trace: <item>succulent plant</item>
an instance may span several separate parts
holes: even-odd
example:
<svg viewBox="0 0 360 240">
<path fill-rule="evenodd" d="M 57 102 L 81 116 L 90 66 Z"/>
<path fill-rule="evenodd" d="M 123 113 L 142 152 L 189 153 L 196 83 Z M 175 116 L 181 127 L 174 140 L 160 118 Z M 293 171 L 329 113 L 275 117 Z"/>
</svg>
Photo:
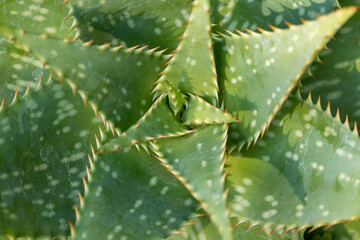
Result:
<svg viewBox="0 0 360 240">
<path fill-rule="evenodd" d="M 360 14 L 357 10 L 360 1 L 308 0 L 170 0 L 66 0 L 62 2 L 46 0 L 1 0 L 0 10 L 0 239 L 122 239 L 230 239 L 356 239 L 360 237 L 360 142 L 357 124 L 360 119 Z"/>
</svg>

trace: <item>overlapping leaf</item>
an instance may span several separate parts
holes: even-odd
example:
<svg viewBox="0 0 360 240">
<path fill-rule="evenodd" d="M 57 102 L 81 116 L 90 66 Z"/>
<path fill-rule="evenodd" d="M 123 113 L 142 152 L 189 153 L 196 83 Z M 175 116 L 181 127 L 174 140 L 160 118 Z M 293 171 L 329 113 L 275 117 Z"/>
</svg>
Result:
<svg viewBox="0 0 360 240">
<path fill-rule="evenodd" d="M 23 34 L 18 30 L 2 26 L 1 29 L 13 37 L 16 44 L 28 50 L 53 67 L 61 79 L 70 79 L 75 87 L 73 88 L 77 88 L 84 94 L 84 99 L 94 103 L 107 117 L 111 121 L 122 131 L 134 124 L 146 111 L 151 106 L 151 93 L 157 74 L 167 60 L 150 50 L 137 51 L 132 49 L 102 49 L 102 47 L 87 46 L 80 43 L 76 43 L 66 42 L 51 38 L 44 38 L 37 35 L 27 34 Z"/>
<path fill-rule="evenodd" d="M 163 140 L 159 140 L 153 143 L 153 149 L 164 163 L 170 170 L 186 187 L 201 204 L 211 217 L 213 221 L 219 229 L 223 239 L 231 239 L 231 229 L 230 229 L 222 178 L 223 172 L 223 162 L 227 130 L 225 123 L 221 125 L 217 124 L 202 127 L 194 133 L 181 137 Z"/>
<path fill-rule="evenodd" d="M 129 130 L 106 146 L 123 148 L 114 152 L 98 153 L 92 165 L 91 177 L 74 233 L 76 239 L 155 239 L 164 238 L 173 233 L 192 215 L 199 201 L 211 218 L 196 218 L 194 226 L 187 228 L 183 238 L 197 239 L 245 239 L 270 238 L 272 228 L 276 239 L 288 239 L 288 234 L 280 236 L 282 230 L 291 230 L 297 226 L 304 227 L 353 219 L 359 216 L 359 179 L 355 170 L 359 164 L 359 138 L 331 117 L 309 103 L 291 98 L 286 107 L 257 146 L 228 159 L 231 212 L 235 218 L 228 217 L 222 176 L 226 137 L 225 125 L 204 126 L 185 136 L 154 142 L 153 147 L 166 169 L 153 157 L 142 151 L 123 147 L 141 142 L 190 132 L 176 118 L 187 124 L 226 122 L 235 121 L 231 114 L 224 113 L 192 94 L 197 94 L 217 106 L 218 91 L 210 33 L 209 0 L 196 0 L 185 32 L 177 49 L 157 85 L 158 94 L 168 91 L 169 108 L 165 94 L 147 111 L 152 102 L 151 91 L 158 74 L 168 59 L 151 50 L 116 47 L 108 50 L 108 45 L 94 47 L 89 43 L 73 43 L 56 40 L 65 37 L 73 20 L 63 22 L 63 16 L 69 7 L 55 8 L 61 4 L 45 0 L 28 1 L 7 1 L 1 3 L 0 27 L 22 50 L 9 47 L 10 55 L 0 59 L 0 70 L 4 72 L 0 94 L 4 94 L 7 103 L 13 96 L 4 87 L 25 92 L 29 80 L 37 83 L 40 76 L 49 76 L 49 68 L 43 69 L 33 55 L 52 66 L 62 81 L 68 81 L 72 89 L 54 83 L 16 103 L 0 112 L 0 142 L 1 180 L 6 182 L 0 194 L 0 234 L 15 236 L 68 235 L 66 220 L 74 221 L 73 204 L 77 203 L 76 194 L 80 187 L 79 179 L 84 175 L 83 158 L 89 150 L 91 136 L 98 128 L 99 119 L 87 108 L 78 108 L 83 102 L 100 111 L 100 116 L 107 117 L 122 131 Z M 283 31 L 266 32 L 260 35 L 224 37 L 224 42 L 217 45 L 218 67 L 223 91 L 220 95 L 226 107 L 244 122 L 244 127 L 235 126 L 231 133 L 232 145 L 239 146 L 264 130 L 316 52 L 334 32 L 356 9 L 352 8 L 341 11 L 315 21 Z M 94 44 L 112 43 L 131 46 L 135 44 L 176 48 L 178 38 L 186 29 L 182 22 L 188 19 L 190 1 L 72 0 L 73 14 L 77 18 L 82 40 L 95 39 Z M 295 1 L 248 1 L 214 0 L 213 12 L 217 30 L 262 27 L 270 22 L 283 28 L 285 19 L 297 24 L 300 17 L 314 19 L 314 13 L 331 12 L 333 0 Z M 258 223 L 263 233 L 244 231 Z M 77 87 L 80 94 L 73 103 L 68 100 Z M 229 223 L 233 225 L 245 219 L 247 223 L 240 223 L 232 233 Z M 25 219 L 23 228 L 15 227 L 19 220 Z"/>
<path fill-rule="evenodd" d="M 320 106 L 315 106 L 309 101 L 304 102 L 298 97 L 291 97 L 284 105 L 283 109 L 275 119 L 263 139 L 247 151 L 243 151 L 239 157 L 233 156 L 227 159 L 228 182 L 230 187 L 229 198 L 232 214 L 242 219 L 250 219 L 255 222 L 269 223 L 276 225 L 285 224 L 285 228 L 314 226 L 330 224 L 351 219 L 360 215 L 360 208 L 358 203 L 360 199 L 360 193 L 359 189 L 360 181 L 358 170 L 360 166 L 360 140 L 356 132 L 351 132 L 349 128 L 341 123 L 339 119 L 334 119 L 329 112 L 323 112 Z"/>
<path fill-rule="evenodd" d="M 75 232 L 74 240 L 87 239 L 159 239 L 167 237 L 184 223 L 190 216 L 197 206 L 196 201 L 176 179 L 162 166 L 158 160 L 148 154 L 144 151 L 139 151 L 135 148 L 126 148 L 120 151 L 106 153 L 97 155 L 94 164 L 94 168 L 91 172 L 91 180 L 88 187 L 88 191 L 85 195 L 84 202 L 79 220 L 75 227 Z"/>
<path fill-rule="evenodd" d="M 0 112 L 0 179 L 2 183 L 0 189 L 0 235 L 7 235 L 13 237 L 25 236 L 30 237 L 62 235 L 66 237 L 69 233 L 68 220 L 74 221 L 75 215 L 73 206 L 78 203 L 78 192 L 83 190 L 81 177 L 86 174 L 84 161 L 87 161 L 87 155 L 90 150 L 90 145 L 94 140 L 94 133 L 98 134 L 98 129 L 101 119 L 97 118 L 91 108 L 85 108 L 80 95 L 73 96 L 71 89 L 66 83 L 64 86 L 54 83 L 49 86 L 41 86 L 39 90 L 34 90 L 11 105 L 3 108 Z M 84 118 L 90 120 L 84 122 Z"/>
<path fill-rule="evenodd" d="M 176 51 L 160 79 L 154 91 L 166 92 L 166 80 L 175 85 L 178 89 L 196 94 L 215 105 L 218 98 L 218 87 L 212 49 L 212 45 L 210 33 L 209 0 L 196 0 L 193 4 L 192 12 L 188 22 L 188 26 Z"/>
<path fill-rule="evenodd" d="M 168 96 L 169 102 L 168 100 L 169 105 L 173 112 L 176 117 L 183 109 L 185 105 L 186 101 L 186 96 L 179 91 L 175 86 L 167 81 L 165 81 Z"/>
<path fill-rule="evenodd" d="M 174 137 L 187 134 L 193 131 L 187 129 L 181 125 L 179 121 L 174 115 L 169 108 L 167 104 L 167 99 L 166 95 L 162 95 L 158 99 L 144 116 L 134 125 L 120 135 L 106 143 L 102 148 L 104 150 L 113 150 L 119 148 L 123 148 L 135 144 L 156 139 Z"/>
<path fill-rule="evenodd" d="M 121 44 L 131 47 L 139 44 L 143 46 L 148 45 L 155 47 L 167 48 L 174 50 L 178 44 L 177 40 L 185 30 L 184 22 L 188 20 L 191 1 L 187 0 L 158 1 L 148 0 L 139 0 L 131 1 L 123 0 L 119 1 L 111 0 L 104 1 L 98 0 L 73 0 L 69 1 L 74 5 L 74 15 L 77 19 L 79 28 L 81 32 L 80 38 L 86 41 L 93 39 L 99 44 L 112 43 L 116 45 Z"/>
<path fill-rule="evenodd" d="M 196 125 L 207 124 L 222 123 L 226 123 L 239 122 L 234 116 L 224 111 L 223 111 L 208 103 L 200 97 L 190 94 L 187 107 L 182 116 L 183 123 L 186 125 Z"/>
<path fill-rule="evenodd" d="M 323 50 L 320 55 L 321 62 L 315 62 L 311 65 L 310 70 L 312 76 L 306 76 L 300 81 L 303 87 L 302 92 L 304 98 L 311 91 L 313 102 L 317 101 L 319 95 L 324 109 L 330 101 L 334 117 L 339 107 L 341 118 L 344 122 L 347 114 L 352 127 L 355 122 L 360 123 L 360 44 L 359 40 L 360 36 L 360 12 L 358 12 L 344 25 L 332 41 L 328 44 L 329 50 Z"/>
<path fill-rule="evenodd" d="M 213 16 L 212 21 L 217 24 L 214 28 L 214 32 L 218 31 L 223 32 L 226 30 L 233 31 L 236 29 L 241 31 L 248 29 L 255 31 L 257 27 L 270 30 L 269 25 L 270 24 L 280 28 L 285 28 L 287 27 L 285 23 L 288 22 L 295 24 L 301 24 L 300 18 L 308 20 L 312 20 L 316 18 L 316 14 L 326 14 L 331 12 L 334 7 L 338 7 L 337 1 L 329 0 L 292 0 L 288 1 L 276 0 L 255 0 L 251 1 L 241 0 L 237 1 L 231 0 L 212 0 L 212 8 Z"/>
<path fill-rule="evenodd" d="M 307 22 L 300 26 L 295 26 L 287 30 L 276 30 L 273 32 L 265 32 L 261 35 L 257 34 L 250 35 L 237 35 L 233 34 L 229 37 L 225 37 L 223 50 L 217 61 L 222 98 L 228 111 L 236 116 L 243 124 L 235 128 L 231 128 L 230 139 L 239 146 L 254 136 L 257 138 L 271 120 L 274 114 L 280 107 L 305 69 L 317 52 L 323 47 L 330 37 L 356 10 L 355 8 L 348 8 L 322 17 L 315 21 Z"/>
</svg>

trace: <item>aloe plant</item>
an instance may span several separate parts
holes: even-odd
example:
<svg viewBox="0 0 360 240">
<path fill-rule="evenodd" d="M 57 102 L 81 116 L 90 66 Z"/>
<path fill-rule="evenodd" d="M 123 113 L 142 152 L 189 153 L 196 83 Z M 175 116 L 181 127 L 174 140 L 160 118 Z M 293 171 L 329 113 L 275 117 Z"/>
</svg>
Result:
<svg viewBox="0 0 360 240">
<path fill-rule="evenodd" d="M 360 237 L 360 176 L 360 142 L 358 129 L 360 92 L 358 82 L 360 78 L 360 14 L 357 10 L 360 1 L 309 0 L 273 1 L 249 0 L 171 0 L 66 0 L 62 2 L 46 0 L 2 0 L 0 4 L 0 181 L 0 239 L 169 239 L 356 239 Z"/>
</svg>

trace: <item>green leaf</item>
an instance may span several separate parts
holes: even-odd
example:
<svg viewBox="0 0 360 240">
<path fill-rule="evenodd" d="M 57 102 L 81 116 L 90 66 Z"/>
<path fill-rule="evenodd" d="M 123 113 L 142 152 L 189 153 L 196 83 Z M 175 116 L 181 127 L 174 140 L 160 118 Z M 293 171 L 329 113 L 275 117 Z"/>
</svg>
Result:
<svg viewBox="0 0 360 240">
<path fill-rule="evenodd" d="M 91 179 L 88 186 L 88 190 L 84 199 L 84 205 L 80 212 L 80 217 L 75 227 L 75 233 L 74 240 L 87 239 L 158 239 L 166 237 L 174 231 L 183 223 L 187 220 L 195 209 L 197 205 L 196 201 L 176 179 L 162 166 L 158 160 L 143 151 L 137 151 L 136 148 L 126 148 L 120 151 L 106 153 L 97 155 L 94 162 L 94 167 L 91 172 Z"/>
<path fill-rule="evenodd" d="M 179 91 L 175 86 L 167 81 L 165 81 L 166 84 L 168 97 L 169 101 L 169 105 L 174 113 L 175 116 L 177 116 L 183 109 L 185 105 L 186 101 L 186 96 Z"/>
<path fill-rule="evenodd" d="M 6 105 L 0 112 L 0 178 L 1 182 L 0 191 L 0 235 L 7 235 L 15 238 L 22 236 L 31 237 L 46 236 L 53 237 L 57 235 L 67 236 L 69 233 L 68 220 L 74 221 L 75 217 L 74 205 L 78 203 L 78 191 L 82 192 L 83 187 L 81 178 L 86 174 L 84 161 L 87 161 L 87 155 L 90 151 L 90 145 L 95 142 L 94 134 L 98 134 L 98 127 L 102 119 L 96 117 L 93 111 L 90 107 L 85 108 L 82 100 L 79 95 L 74 96 L 70 87 L 66 84 L 53 83 L 49 85 L 41 85 L 39 89 L 31 91 L 10 105 Z M 83 119 L 89 119 L 85 123 Z"/>
<path fill-rule="evenodd" d="M 249 219 L 255 222 L 269 223 L 278 226 L 283 224 L 288 228 L 299 226 L 300 229 L 310 226 L 320 226 L 348 220 L 360 215 L 360 207 L 358 203 L 360 199 L 360 179 L 358 173 L 360 165 L 360 140 L 356 132 L 351 132 L 348 126 L 343 126 L 339 119 L 334 119 L 329 112 L 323 112 L 320 106 L 315 106 L 309 101 L 302 102 L 299 96 L 289 98 L 281 111 L 271 124 L 263 139 L 259 140 L 255 147 L 251 147 L 248 151 L 242 151 L 239 156 L 230 156 L 227 160 L 228 184 L 230 188 L 229 199 L 232 214 L 240 219 Z"/>
<path fill-rule="evenodd" d="M 65 19 L 70 9 L 67 5 L 61 7 L 62 2 L 58 0 L 26 1 L 5 0 L 0 3 L 1 14 L 0 15 L 0 24 L 5 24 L 13 27 L 20 28 L 26 31 L 41 34 L 46 34 L 55 37 L 62 38 L 75 37 L 76 31 L 68 32 L 74 22 L 72 18 Z M 30 88 L 35 88 L 39 80 L 40 76 L 47 79 L 50 73 L 50 69 L 44 69 L 41 62 L 33 57 L 31 54 L 27 54 L 23 51 L 17 48 L 4 37 L 0 33 L 0 70 L 1 74 L 0 83 L 0 101 L 11 102 L 16 91 L 22 95 L 26 90 L 30 81 Z"/>
<path fill-rule="evenodd" d="M 209 0 L 196 0 L 193 4 L 192 12 L 189 19 L 187 28 L 175 53 L 169 62 L 167 67 L 160 78 L 155 90 L 156 91 L 162 92 L 166 90 L 166 86 L 165 79 L 181 90 L 197 94 L 205 99 L 215 105 L 218 98 L 218 87 L 214 62 L 210 32 L 209 5 Z"/>
<path fill-rule="evenodd" d="M 102 148 L 104 150 L 112 150 L 125 147 L 143 142 L 162 138 L 166 138 L 179 136 L 193 132 L 187 129 L 181 125 L 179 121 L 173 114 L 169 108 L 167 104 L 167 96 L 162 94 L 144 116 L 134 125 L 120 135 L 106 143 Z"/>
<path fill-rule="evenodd" d="M 243 124 L 231 127 L 230 140 L 231 145 L 241 146 L 247 141 L 253 138 L 257 138 L 270 122 L 273 116 L 277 112 L 300 77 L 317 52 L 323 47 L 330 37 L 356 10 L 355 8 L 346 8 L 340 11 L 319 18 L 318 20 L 307 22 L 300 26 L 294 26 L 286 30 L 277 30 L 260 34 L 255 33 L 250 36 L 245 34 L 238 35 L 232 34 L 231 37 L 225 36 L 223 50 L 217 61 L 222 98 L 228 111 L 236 116 Z"/>
<path fill-rule="evenodd" d="M 101 110 L 112 123 L 122 131 L 133 125 L 145 112 L 152 104 L 151 93 L 156 78 L 167 58 L 160 56 L 161 52 L 153 53 L 153 50 L 134 49 L 97 47 L 86 44 L 63 41 L 51 38 L 44 38 L 38 35 L 26 34 L 22 34 L 21 31 L 3 26 L 0 26 L 0 30 L 5 32 L 13 37 L 16 44 L 28 50 L 53 67 L 58 75 L 60 79 L 69 79 L 74 88 L 77 88 L 83 94 L 84 101 L 88 101 L 95 108 Z"/>
<path fill-rule="evenodd" d="M 332 40 L 328 45 L 330 50 L 323 50 L 320 54 L 321 63 L 315 61 L 310 67 L 311 76 L 306 76 L 300 81 L 303 88 L 301 92 L 304 98 L 311 92 L 313 102 L 317 101 L 320 96 L 321 104 L 325 110 L 329 100 L 331 104 L 331 113 L 335 116 L 338 108 L 343 122 L 348 114 L 350 126 L 353 127 L 355 122 L 360 123 L 360 112 L 359 108 L 360 100 L 360 44 L 359 40 L 360 36 L 360 31 L 359 27 L 360 21 L 360 12 L 358 12 L 345 24 L 335 36 L 336 40 Z"/>
<path fill-rule="evenodd" d="M 185 186 L 200 203 L 207 213 L 211 216 L 213 221 L 219 229 L 223 239 L 231 239 L 231 229 L 228 217 L 222 177 L 223 173 L 223 165 L 227 128 L 225 124 L 219 125 L 214 125 L 204 126 L 194 133 L 176 138 L 160 140 L 152 143 L 153 149 L 164 164 Z"/>
<path fill-rule="evenodd" d="M 241 31 L 248 29 L 255 31 L 257 27 L 270 30 L 269 25 L 270 24 L 280 28 L 287 28 L 286 23 L 287 22 L 294 24 L 301 24 L 300 18 L 308 20 L 316 19 L 316 14 L 326 14 L 332 12 L 333 8 L 338 6 L 337 0 L 291 0 L 287 1 L 279 0 L 253 0 L 249 1 L 243 0 L 236 1 L 230 0 L 212 0 L 213 12 L 212 22 L 217 23 L 213 31 L 215 32 L 219 31 L 223 33 L 226 29 L 233 32 L 236 29 Z"/>
<path fill-rule="evenodd" d="M 30 82 L 30 89 L 34 89 L 37 85 L 41 76 L 44 81 L 48 79 L 50 74 L 50 70 L 43 67 L 42 63 L 38 60 L 33 59 L 33 56 L 27 54 L 22 50 L 18 49 L 10 42 L 5 38 L 0 38 L 0 70 L 1 74 L 0 81 L 0 106 L 3 99 L 5 103 L 10 103 L 13 99 L 17 90 L 19 95 L 23 95 L 28 87 Z"/>
<path fill-rule="evenodd" d="M 191 1 L 187 0 L 158 1 L 148 0 L 134 0 L 130 1 L 124 0 L 108 0 L 104 2 L 100 0 L 73 0 L 69 1 L 74 5 L 74 15 L 78 22 L 78 26 L 81 32 L 80 38 L 86 41 L 93 39 L 98 44 L 112 43 L 116 45 L 120 44 L 124 44 L 131 47 L 139 44 L 145 46 L 167 48 L 173 50 L 177 47 L 178 43 L 177 39 L 185 30 L 184 22 L 188 20 Z"/>
<path fill-rule="evenodd" d="M 188 106 L 185 110 L 182 116 L 183 124 L 188 125 L 212 124 L 217 123 L 223 123 L 240 122 L 234 116 L 224 111 L 223 111 L 208 103 L 203 99 L 195 95 L 189 94 Z"/>
<path fill-rule="evenodd" d="M 40 34 L 46 34 L 50 36 L 64 39 L 69 37 L 74 38 L 77 33 L 73 31 L 69 33 L 75 23 L 74 18 L 66 18 L 70 11 L 68 4 L 61 6 L 64 1 L 54 0 L 41 0 L 31 1 L 27 0 L 23 1 L 11 0 L 4 0 L 0 2 L 1 15 L 0 13 L 0 24 L 22 29 L 28 32 Z"/>
<path fill-rule="evenodd" d="M 284 234 L 282 229 L 273 232 L 272 233 L 273 229 L 269 228 L 260 229 L 264 226 L 257 226 L 251 227 L 251 224 L 246 221 L 233 227 L 234 239 L 239 240 L 262 240 L 266 239 L 271 240 L 303 240 L 302 232 L 294 234 L 294 231 L 290 231 Z M 215 225 L 211 222 L 209 217 L 205 215 L 194 218 L 190 220 L 189 225 L 183 227 L 178 233 L 166 239 L 169 240 L 210 240 L 215 240 L 222 239 L 220 234 L 218 232 Z M 233 225 L 237 223 L 237 218 L 230 218 Z"/>
</svg>

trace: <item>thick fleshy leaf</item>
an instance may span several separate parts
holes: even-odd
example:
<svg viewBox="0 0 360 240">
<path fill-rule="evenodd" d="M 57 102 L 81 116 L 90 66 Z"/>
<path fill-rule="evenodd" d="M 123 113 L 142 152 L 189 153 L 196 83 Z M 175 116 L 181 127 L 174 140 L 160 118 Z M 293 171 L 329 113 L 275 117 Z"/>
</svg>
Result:
<svg viewBox="0 0 360 240">
<path fill-rule="evenodd" d="M 50 70 L 43 68 L 42 64 L 39 60 L 33 59 L 31 55 L 27 55 L 23 50 L 16 49 L 15 46 L 5 38 L 0 39 L 0 70 L 1 74 L 0 79 L 0 106 L 3 99 L 5 103 L 10 103 L 14 97 L 17 90 L 19 95 L 23 95 L 28 87 L 30 82 L 30 88 L 33 89 L 36 87 L 40 79 L 41 76 L 44 81 L 48 79 L 50 74 Z"/>
<path fill-rule="evenodd" d="M 328 111 L 324 113 L 320 106 L 315 106 L 309 101 L 304 102 L 298 97 L 292 97 L 285 103 L 281 112 L 277 115 L 263 139 L 258 141 L 255 147 L 250 147 L 249 151 L 242 151 L 240 156 L 232 156 L 227 159 L 228 184 L 230 188 L 229 199 L 231 206 L 231 213 L 240 219 L 248 219 L 276 225 L 284 224 L 289 228 L 296 226 L 303 227 L 324 225 L 348 220 L 360 215 L 360 207 L 358 203 L 360 199 L 360 180 L 358 172 L 360 165 L 360 140 L 356 132 L 351 132 L 348 126 L 342 125 L 339 119 L 334 119 Z"/>
<path fill-rule="evenodd" d="M 169 105 L 174 113 L 175 116 L 177 116 L 183 109 L 185 105 L 186 101 L 186 96 L 179 91 L 175 86 L 167 81 L 165 81 L 167 89 L 168 97 L 169 101 Z"/>
<path fill-rule="evenodd" d="M 360 12 L 358 12 L 347 22 L 335 36 L 335 40 L 332 40 L 328 45 L 329 50 L 323 50 L 320 54 L 321 63 L 315 61 L 310 67 L 311 76 L 307 76 L 300 80 L 303 87 L 301 93 L 306 98 L 310 91 L 314 102 L 320 97 L 323 108 L 325 108 L 330 100 L 332 113 L 335 117 L 338 107 L 342 121 L 345 121 L 346 115 L 348 115 L 350 126 L 354 126 L 354 123 L 360 124 L 360 41 Z"/>
<path fill-rule="evenodd" d="M 154 53 L 150 50 L 138 50 L 121 48 L 104 49 L 104 47 L 96 47 L 86 44 L 66 42 L 51 38 L 44 38 L 37 35 L 27 34 L 23 34 L 18 30 L 1 26 L 0 31 L 3 31 L 12 36 L 16 44 L 28 50 L 53 67 L 61 79 L 70 79 L 73 85 L 81 91 L 85 100 L 89 100 L 94 107 L 100 109 L 107 117 L 112 122 L 122 131 L 127 129 L 139 119 L 151 105 L 151 92 L 158 73 L 163 65 L 166 61 L 163 56 L 158 56 L 162 53 Z"/>
<path fill-rule="evenodd" d="M 259 225 L 251 227 L 251 224 L 246 221 L 233 227 L 233 235 L 235 240 L 266 240 L 264 239 L 273 240 L 303 240 L 303 231 L 294 234 L 295 231 L 293 230 L 283 234 L 283 229 L 279 229 L 273 232 L 273 228 L 268 228 L 260 229 L 264 226 Z M 194 218 L 190 220 L 190 224 L 184 227 L 177 233 L 166 239 L 169 240 L 217 240 L 222 238 L 217 230 L 215 225 L 211 222 L 208 216 L 205 215 Z M 237 218 L 230 218 L 233 225 L 237 223 Z"/>
<path fill-rule="evenodd" d="M 209 0 L 195 0 L 193 4 L 192 11 L 187 26 L 187 28 L 175 53 L 169 62 L 167 67 L 160 78 L 155 90 L 162 92 L 166 89 L 165 79 L 181 90 L 187 91 L 198 95 L 215 105 L 218 98 L 218 87 L 215 68 L 210 31 L 209 6 Z"/>
<path fill-rule="evenodd" d="M 169 169 L 173 175 L 177 176 L 180 180 L 199 202 L 212 218 L 212 220 L 218 227 L 223 239 L 231 239 L 231 230 L 227 212 L 226 203 L 223 185 L 223 163 L 226 140 L 227 128 L 225 124 L 220 125 L 214 125 L 204 126 L 194 133 L 176 138 L 160 140 L 152 143 L 153 149 L 157 154 L 160 159 Z"/>
<path fill-rule="evenodd" d="M 65 19 L 70 9 L 67 5 L 61 8 L 62 1 L 57 0 L 29 1 L 4 0 L 0 2 L 0 24 L 6 24 L 10 26 L 17 27 L 29 32 L 33 32 L 41 34 L 47 34 L 54 37 L 64 38 L 73 37 L 76 33 L 75 31 L 68 33 L 74 20 L 70 18 L 66 20 Z M 13 44 L 8 41 L 4 35 L 0 34 L 0 70 L 1 74 L 0 79 L 0 106 L 2 100 L 8 103 L 12 100 L 16 90 L 19 94 L 23 95 L 30 81 L 32 88 L 36 87 L 39 77 L 48 78 L 50 71 L 42 67 L 42 63 L 23 51 L 15 48 Z"/>
<path fill-rule="evenodd" d="M 236 116 L 243 123 L 231 129 L 230 137 L 231 143 L 237 142 L 237 146 L 241 146 L 244 142 L 258 136 L 264 130 L 287 97 L 306 67 L 312 60 L 316 53 L 323 47 L 330 37 L 356 10 L 355 8 L 347 8 L 319 18 L 318 20 L 307 22 L 299 26 L 294 26 L 286 30 L 276 30 L 273 32 L 265 32 L 262 34 L 253 34 L 250 36 L 245 34 L 239 35 L 232 34 L 231 37 L 225 37 L 224 48 L 217 62 L 221 89 L 222 87 L 221 95 L 228 111 Z"/>
<path fill-rule="evenodd" d="M 270 24 L 280 28 L 287 28 L 286 22 L 289 22 L 293 24 L 301 24 L 300 18 L 308 20 L 316 19 L 316 14 L 326 14 L 331 12 L 334 7 L 338 7 L 337 0 L 289 0 L 285 1 L 281 0 L 252 0 L 254 1 L 240 0 L 236 1 L 232 0 L 212 0 L 212 11 L 213 13 L 212 22 L 217 24 L 214 28 L 214 32 L 218 31 L 223 32 L 226 30 L 233 31 L 236 29 L 241 31 L 248 29 L 255 31 L 257 27 L 270 30 L 269 25 Z"/>
<path fill-rule="evenodd" d="M 0 178 L 1 182 L 0 191 L 0 234 L 15 237 L 25 236 L 30 237 L 46 236 L 53 237 L 57 235 L 66 236 L 70 233 L 67 220 L 74 221 L 75 217 L 74 204 L 78 204 L 78 191 L 82 192 L 82 177 L 86 174 L 85 167 L 85 162 L 90 151 L 90 145 L 95 141 L 94 133 L 98 134 L 98 129 L 101 119 L 96 117 L 93 111 L 90 107 L 85 108 L 82 100 L 79 95 L 74 96 L 70 87 L 66 84 L 53 83 L 49 85 L 43 85 L 38 89 L 31 91 L 11 105 L 6 105 L 0 112 Z M 86 118 L 90 121 L 82 121 Z"/>
<path fill-rule="evenodd" d="M 234 116 L 224 111 L 223 111 L 208 103 L 203 99 L 195 95 L 189 94 L 188 106 L 185 110 L 182 116 L 183 123 L 186 125 L 193 125 L 208 124 L 221 123 L 225 123 L 240 122 Z"/>
<path fill-rule="evenodd" d="M 46 34 L 53 37 L 63 38 L 75 37 L 77 31 L 68 32 L 75 23 L 73 18 L 66 18 L 70 10 L 68 5 L 61 6 L 64 1 L 58 0 L 40 0 L 34 1 L 26 0 L 22 1 L 12 0 L 5 0 L 0 2 L 0 7 L 1 11 L 0 16 L 0 24 L 22 29 L 28 32 L 40 34 Z"/>
<path fill-rule="evenodd" d="M 148 0 L 134 0 L 130 1 L 124 0 L 109 0 L 105 1 L 99 0 L 69 0 L 74 6 L 74 15 L 77 19 L 79 28 L 81 32 L 80 38 L 86 41 L 93 39 L 98 44 L 112 43 L 116 45 L 121 44 L 131 47 L 139 44 L 143 46 L 148 45 L 155 47 L 168 48 L 173 50 L 177 47 L 178 43 L 177 39 L 185 30 L 184 22 L 188 20 L 190 10 L 191 0 L 185 0 L 160 1 Z"/>
<path fill-rule="evenodd" d="M 102 148 L 104 150 L 112 150 L 126 147 L 131 145 L 136 144 L 147 141 L 159 139 L 179 136 L 191 133 L 192 131 L 187 129 L 181 125 L 179 121 L 174 115 L 167 105 L 167 96 L 162 94 L 159 98 L 148 111 L 137 123 L 121 134 L 115 138 L 106 143 Z"/>
<path fill-rule="evenodd" d="M 106 153 L 97 155 L 94 162 L 94 167 L 91 172 L 91 180 L 89 183 L 87 192 L 84 199 L 84 205 L 80 211 L 80 217 L 76 224 L 74 240 L 87 239 L 160 239 L 168 236 L 189 218 L 197 206 L 196 200 L 187 192 L 183 185 L 172 176 L 160 163 L 157 159 L 149 155 L 144 151 L 139 151 L 135 148 L 126 148 L 120 151 Z"/>
</svg>

